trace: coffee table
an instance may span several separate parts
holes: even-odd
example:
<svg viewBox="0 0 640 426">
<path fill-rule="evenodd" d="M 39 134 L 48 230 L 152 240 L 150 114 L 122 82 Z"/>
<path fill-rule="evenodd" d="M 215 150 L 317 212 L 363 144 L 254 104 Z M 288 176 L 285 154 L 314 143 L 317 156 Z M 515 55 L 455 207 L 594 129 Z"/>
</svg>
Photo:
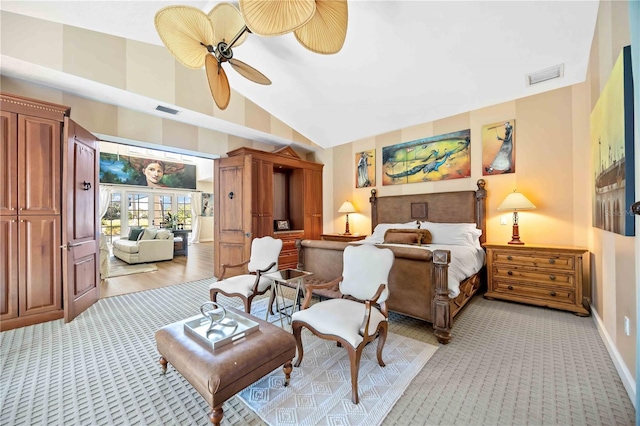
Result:
<svg viewBox="0 0 640 426">
<path fill-rule="evenodd" d="M 313 274 L 310 272 L 294 269 L 287 268 L 270 273 L 263 274 L 263 276 L 273 280 L 271 290 L 274 294 L 276 305 L 276 309 L 279 313 L 281 325 L 284 329 L 283 314 L 288 318 L 288 323 L 290 324 L 290 318 L 295 309 L 296 306 L 300 307 L 300 291 L 304 278 Z M 288 287 L 295 288 L 296 292 L 294 301 L 292 305 L 286 305 L 282 291 L 281 285 L 284 285 Z M 270 306 L 265 315 L 265 321 L 269 316 Z M 291 314 L 290 314 L 285 311 L 291 307 Z"/>
<path fill-rule="evenodd" d="M 215 425 L 219 425 L 223 417 L 222 404 L 243 389 L 265 376 L 280 366 L 284 366 L 285 386 L 289 383 L 293 359 L 296 352 L 296 341 L 292 334 L 274 325 L 233 308 L 226 310 L 260 323 L 258 330 L 230 343 L 215 349 L 202 343 L 184 331 L 184 320 L 163 327 L 155 333 L 157 348 L 160 355 L 159 361 L 165 374 L 169 363 L 198 391 L 211 408 L 209 415 L 210 422 Z"/>
</svg>

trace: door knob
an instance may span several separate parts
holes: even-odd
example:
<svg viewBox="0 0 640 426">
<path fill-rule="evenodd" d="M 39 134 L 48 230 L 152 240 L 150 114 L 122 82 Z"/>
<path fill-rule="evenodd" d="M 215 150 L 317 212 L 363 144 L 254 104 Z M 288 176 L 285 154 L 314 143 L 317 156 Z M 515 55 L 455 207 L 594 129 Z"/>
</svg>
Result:
<svg viewBox="0 0 640 426">
<path fill-rule="evenodd" d="M 633 203 L 630 208 L 631 212 L 637 215 L 640 215 L 640 201 Z"/>
<path fill-rule="evenodd" d="M 91 189 L 91 183 L 86 181 L 83 181 L 82 186 L 83 184 L 83 190 L 87 191 Z"/>
</svg>

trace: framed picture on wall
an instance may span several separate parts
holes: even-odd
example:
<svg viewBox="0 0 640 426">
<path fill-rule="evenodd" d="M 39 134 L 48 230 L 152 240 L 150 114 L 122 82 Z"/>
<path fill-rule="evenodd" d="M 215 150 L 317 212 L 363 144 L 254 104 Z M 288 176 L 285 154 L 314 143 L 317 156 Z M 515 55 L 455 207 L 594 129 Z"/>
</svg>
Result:
<svg viewBox="0 0 640 426">
<path fill-rule="evenodd" d="M 356 165 L 356 188 L 375 187 L 375 149 L 373 150 L 364 151 L 356 153 L 355 161 Z"/>
<path fill-rule="evenodd" d="M 515 173 L 515 119 L 508 120 L 483 126 L 482 129 L 482 165 L 483 175 L 489 175 Z"/>
<path fill-rule="evenodd" d="M 212 217 L 213 215 L 213 194 L 211 193 L 202 193 L 202 204 L 201 216 L 206 217 Z"/>
</svg>

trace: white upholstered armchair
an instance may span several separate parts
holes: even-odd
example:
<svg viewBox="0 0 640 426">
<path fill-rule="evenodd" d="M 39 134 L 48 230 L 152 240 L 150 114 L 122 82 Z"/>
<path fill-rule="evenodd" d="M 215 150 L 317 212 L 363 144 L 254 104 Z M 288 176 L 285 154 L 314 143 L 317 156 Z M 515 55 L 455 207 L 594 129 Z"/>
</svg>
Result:
<svg viewBox="0 0 640 426">
<path fill-rule="evenodd" d="M 278 270 L 278 259 L 283 245 L 282 240 L 268 236 L 260 238 L 256 238 L 252 241 L 250 259 L 238 264 L 232 264 L 222 265 L 222 273 L 218 280 L 210 285 L 210 297 L 211 301 L 216 302 L 218 292 L 230 297 L 239 297 L 243 300 L 246 313 L 250 313 L 250 309 L 253 298 L 258 295 L 263 294 L 271 288 L 272 280 L 261 275 L 270 272 L 274 272 Z M 232 268 L 244 268 L 246 264 L 249 274 L 239 275 L 224 279 L 227 269 Z"/>
<path fill-rule="evenodd" d="M 312 333 L 321 338 L 335 341 L 347 349 L 350 361 L 352 388 L 352 402 L 358 405 L 358 376 L 361 354 L 366 344 L 378 337 L 377 357 L 379 365 L 384 367 L 382 352 L 388 332 L 388 314 L 385 303 L 389 295 L 387 286 L 389 273 L 394 261 L 394 256 L 392 250 L 379 248 L 369 245 L 346 246 L 343 256 L 343 276 L 329 283 L 314 285 L 308 284 L 302 309 L 292 315 L 292 326 L 297 345 L 298 356 L 295 364 L 296 368 L 301 364 L 303 356 L 301 333 L 302 327 L 308 328 Z M 329 288 L 338 283 L 343 298 L 331 299 L 320 302 L 310 306 L 312 291 L 316 289 Z M 349 296 L 355 300 L 344 298 L 344 296 Z M 374 305 L 379 304 L 380 310 Z"/>
</svg>

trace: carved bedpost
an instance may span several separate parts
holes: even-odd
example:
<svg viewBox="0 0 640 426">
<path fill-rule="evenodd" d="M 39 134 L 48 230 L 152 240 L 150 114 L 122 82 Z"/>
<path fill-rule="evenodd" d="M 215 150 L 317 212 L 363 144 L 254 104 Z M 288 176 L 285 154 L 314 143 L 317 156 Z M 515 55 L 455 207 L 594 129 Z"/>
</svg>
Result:
<svg viewBox="0 0 640 426">
<path fill-rule="evenodd" d="M 438 340 L 442 344 L 448 344 L 452 337 L 451 332 L 452 324 L 448 283 L 448 268 L 451 258 L 451 254 L 449 250 L 435 250 L 433 253 L 434 277 L 436 294 L 432 302 L 432 312 L 434 333 Z"/>
<path fill-rule="evenodd" d="M 298 270 L 304 270 L 304 252 L 302 248 L 301 239 L 296 239 L 295 241 L 295 245 L 297 249 L 298 258 L 297 267 Z"/>
<path fill-rule="evenodd" d="M 486 242 L 486 202 L 487 192 L 485 188 L 487 182 L 483 179 L 479 179 L 477 182 L 478 189 L 476 192 L 476 223 L 478 228 L 482 230 L 482 234 L 480 238 L 480 242 L 481 244 Z"/>
<path fill-rule="evenodd" d="M 373 234 L 373 231 L 375 227 L 378 223 L 377 206 L 377 191 L 375 188 L 371 190 L 371 196 L 369 199 L 369 201 L 371 205 L 371 231 Z"/>
</svg>

